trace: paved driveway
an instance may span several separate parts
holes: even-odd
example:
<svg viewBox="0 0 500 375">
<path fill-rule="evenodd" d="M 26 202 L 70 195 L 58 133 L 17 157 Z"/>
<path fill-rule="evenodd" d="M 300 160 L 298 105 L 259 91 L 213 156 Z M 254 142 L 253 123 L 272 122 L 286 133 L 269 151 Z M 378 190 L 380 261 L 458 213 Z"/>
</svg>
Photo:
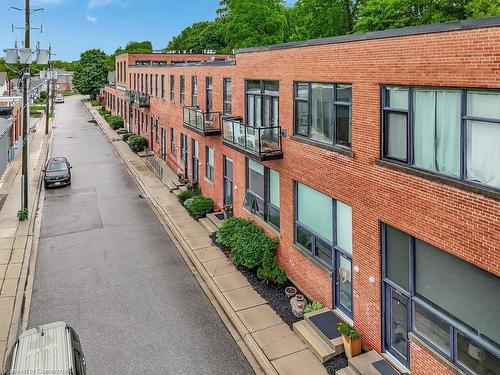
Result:
<svg viewBox="0 0 500 375">
<path fill-rule="evenodd" d="M 67 156 L 73 167 L 73 181 L 71 187 L 46 191 L 31 310 L 30 328 L 48 322 L 63 320 L 72 325 L 80 335 L 90 375 L 141 374 L 253 374 L 251 367 L 226 329 L 175 247 L 145 200 L 140 198 L 136 187 L 96 125 L 90 122 L 90 117 L 77 96 L 66 97 L 66 104 L 57 104 L 57 119 L 52 156 Z"/>
</svg>

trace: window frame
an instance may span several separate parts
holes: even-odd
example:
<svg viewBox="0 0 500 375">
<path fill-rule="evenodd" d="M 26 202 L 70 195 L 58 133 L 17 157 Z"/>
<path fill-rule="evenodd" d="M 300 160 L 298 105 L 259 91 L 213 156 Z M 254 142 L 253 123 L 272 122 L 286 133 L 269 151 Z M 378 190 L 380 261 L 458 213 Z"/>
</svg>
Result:
<svg viewBox="0 0 500 375">
<path fill-rule="evenodd" d="M 155 142 L 158 143 L 159 141 L 159 120 L 160 119 L 156 118 L 155 123 Z"/>
<path fill-rule="evenodd" d="M 188 135 L 181 132 L 180 135 L 180 147 L 181 159 L 183 162 L 187 162 L 188 158 Z"/>
<path fill-rule="evenodd" d="M 164 99 L 165 97 L 165 75 L 163 74 L 161 74 L 161 99 Z"/>
<path fill-rule="evenodd" d="M 180 96 L 179 101 L 180 99 L 180 104 L 185 104 L 185 77 L 184 75 L 180 75 L 179 80 L 179 84 Z"/>
<path fill-rule="evenodd" d="M 192 76 L 191 77 L 191 105 L 194 107 L 198 107 L 198 82 L 197 78 L 199 78 L 195 75 L 194 75 Z"/>
<path fill-rule="evenodd" d="M 243 202 L 243 206 L 245 210 L 258 217 L 264 221 L 268 224 L 275 230 L 279 232 L 281 225 L 281 214 L 280 207 L 276 206 L 270 202 L 270 168 L 261 163 L 255 162 L 262 165 L 264 173 L 263 178 L 263 190 L 265 196 L 261 197 L 257 194 L 249 189 L 249 159 L 245 157 L 245 198 Z M 245 205 L 246 198 L 247 194 L 252 195 L 254 199 L 257 198 L 263 201 L 263 215 L 261 215 L 251 209 L 248 209 Z M 277 226 L 269 220 L 269 208 L 277 211 L 279 219 L 279 226 Z M 276 172 L 280 177 L 280 188 L 281 186 L 281 176 L 279 172 L 275 170 L 272 171 Z M 281 197 L 281 190 L 280 192 L 280 199 Z"/>
<path fill-rule="evenodd" d="M 245 78 L 244 86 L 245 90 L 244 92 L 245 108 L 245 123 L 255 128 L 275 128 L 279 127 L 280 121 L 280 88 L 281 84 L 280 80 L 276 79 Z M 269 126 L 264 126 L 264 100 L 265 96 L 271 98 L 271 103 L 277 102 L 277 114 L 278 124 L 274 124 L 274 107 L 272 104 L 269 116 Z M 265 86 L 266 82 L 276 82 L 278 85 L 278 93 L 277 95 L 265 93 Z M 248 83 L 251 81 L 259 81 L 259 93 L 248 92 Z M 254 116 L 254 124 L 250 124 L 249 117 L 249 97 L 253 96 L 253 107 L 252 111 Z M 256 104 L 257 102 L 256 97 L 260 97 L 261 102 L 260 107 L 260 114 L 256 109 Z M 256 126 L 256 120 L 258 114 L 260 121 L 260 126 Z"/>
<path fill-rule="evenodd" d="M 230 116 L 232 113 L 232 78 L 228 77 L 224 77 L 223 80 L 223 107 L 222 105 L 223 111 L 223 115 Z M 229 100 L 228 97 L 228 93 L 227 86 L 228 82 L 230 85 L 229 96 Z M 229 110 L 228 111 L 225 109 L 229 108 Z"/>
<path fill-rule="evenodd" d="M 380 160 L 401 165 L 405 167 L 409 168 L 470 185 L 492 190 L 500 193 L 500 188 L 475 181 L 467 179 L 467 121 L 477 121 L 500 125 L 500 119 L 486 118 L 467 115 L 467 96 L 469 92 L 483 92 L 496 93 L 500 95 L 500 90 L 496 89 L 472 88 L 462 88 L 443 86 L 444 87 L 411 85 L 399 85 L 390 84 L 386 85 L 381 85 L 380 98 L 381 107 L 380 116 L 381 125 L 380 144 Z M 459 176 L 455 176 L 424 168 L 414 165 L 414 147 L 413 95 L 414 89 L 424 89 L 440 91 L 451 90 L 460 92 L 460 117 L 459 132 L 460 136 L 459 143 Z M 407 155 L 406 160 L 402 160 L 386 156 L 386 150 L 387 146 L 386 137 L 386 113 L 406 113 L 407 117 L 407 138 L 406 143 Z M 387 88 L 403 88 L 408 89 L 408 110 L 404 110 L 388 107 L 386 106 L 387 100 Z"/>
<path fill-rule="evenodd" d="M 176 145 L 175 132 L 175 128 L 171 127 L 170 128 L 170 152 L 175 155 L 176 151 Z"/>
<path fill-rule="evenodd" d="M 205 178 L 211 182 L 215 181 L 215 148 L 210 147 L 206 145 L 205 146 Z M 209 162 L 209 153 L 211 149 L 213 153 L 213 162 L 214 164 L 212 166 Z"/>
<path fill-rule="evenodd" d="M 387 228 L 390 227 L 400 230 L 397 228 L 385 223 L 381 222 L 381 268 L 382 290 L 382 301 L 386 300 L 386 285 L 394 289 L 408 299 L 408 321 L 409 323 L 408 332 L 414 335 L 419 339 L 454 365 L 465 371 L 469 374 L 470 370 L 456 360 L 457 356 L 457 333 L 459 332 L 469 340 L 486 351 L 491 355 L 500 359 L 500 347 L 497 349 L 485 339 L 475 336 L 473 332 L 463 324 L 423 299 L 416 295 L 415 291 L 416 279 L 416 263 L 415 246 L 417 238 L 403 231 L 408 237 L 407 251 L 409 252 L 409 260 L 408 264 L 409 270 L 409 286 L 407 291 L 387 277 Z M 437 318 L 450 326 L 449 336 L 450 338 L 450 353 L 447 353 L 427 338 L 415 328 L 415 307 L 417 304 L 433 316 Z M 385 319 L 382 319 L 382 347 L 384 347 L 386 329 L 385 324 Z M 385 311 L 386 305 L 382 303 L 383 310 L 381 315 L 385 317 Z M 445 251 L 437 247 L 440 251 Z M 469 264 L 473 267 L 476 265 Z"/>
<path fill-rule="evenodd" d="M 352 150 L 352 118 L 353 108 L 352 101 L 353 83 L 337 82 L 311 81 L 293 81 L 293 135 L 299 137 L 315 142 L 322 145 L 326 145 L 335 148 L 339 148 L 345 150 Z M 311 138 L 312 118 L 312 85 L 315 84 L 333 85 L 333 90 L 332 111 L 331 115 L 332 121 L 331 127 L 332 135 L 332 142 L 326 142 Z M 350 119 L 349 124 L 351 139 L 351 145 L 349 146 L 337 143 L 337 120 L 336 115 L 338 106 L 342 106 L 349 107 Z M 306 102 L 308 110 L 307 121 L 307 135 L 298 132 L 297 127 L 297 102 Z M 337 100 L 337 88 L 342 85 L 351 86 L 351 102 L 345 102 Z M 298 98 L 298 85 L 303 84 L 308 86 L 308 96 L 307 100 Z"/>
<path fill-rule="evenodd" d="M 175 75 L 170 75 L 170 87 L 169 85 L 170 90 L 170 94 L 169 98 L 171 102 L 175 102 Z"/>
<path fill-rule="evenodd" d="M 205 79 L 205 102 L 206 112 L 209 113 L 213 112 L 213 107 L 214 103 L 213 98 L 213 77 L 211 76 L 206 76 Z"/>
</svg>

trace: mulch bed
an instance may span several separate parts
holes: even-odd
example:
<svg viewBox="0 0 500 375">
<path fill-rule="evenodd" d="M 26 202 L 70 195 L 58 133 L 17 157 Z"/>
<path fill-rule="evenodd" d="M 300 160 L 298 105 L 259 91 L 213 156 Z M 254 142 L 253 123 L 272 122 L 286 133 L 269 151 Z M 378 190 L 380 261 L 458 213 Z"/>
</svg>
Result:
<svg viewBox="0 0 500 375">
<path fill-rule="evenodd" d="M 242 266 L 237 266 L 238 271 L 244 275 L 250 284 L 269 305 L 291 329 L 294 323 L 303 319 L 295 317 L 292 312 L 289 300 L 286 296 L 284 291 L 287 286 L 294 286 L 289 280 L 283 285 L 279 285 L 272 283 L 263 283 L 259 278 L 258 280 L 255 270 L 250 270 Z M 336 375 L 336 371 L 348 366 L 348 361 L 344 353 L 342 353 L 323 364 L 329 375 Z M 230 257 L 230 248 L 229 248 L 222 244 L 217 242 L 215 233 L 210 236 L 214 245 L 218 247 L 229 259 Z"/>
</svg>

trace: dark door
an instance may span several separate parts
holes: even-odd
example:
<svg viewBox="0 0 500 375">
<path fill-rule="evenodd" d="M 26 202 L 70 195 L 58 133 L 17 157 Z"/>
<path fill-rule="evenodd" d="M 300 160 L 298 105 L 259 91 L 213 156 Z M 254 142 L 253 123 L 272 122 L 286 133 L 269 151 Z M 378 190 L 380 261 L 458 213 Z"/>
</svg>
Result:
<svg viewBox="0 0 500 375">
<path fill-rule="evenodd" d="M 196 140 L 192 140 L 192 179 L 198 181 L 199 181 L 199 145 L 197 141 Z"/>
<path fill-rule="evenodd" d="M 228 158 L 229 157 L 224 156 L 224 167 L 223 180 L 224 178 L 223 185 L 223 195 L 224 205 L 233 205 L 233 163 L 232 159 Z"/>
<path fill-rule="evenodd" d="M 348 316 L 352 318 L 352 262 L 349 256 L 337 250 L 335 252 L 335 286 L 334 291 L 335 303 L 335 307 L 340 310 Z"/>
<path fill-rule="evenodd" d="M 161 130 L 161 156 L 163 160 L 166 160 L 166 129 L 162 127 Z"/>
<path fill-rule="evenodd" d="M 408 365 L 409 342 L 408 338 L 409 322 L 408 298 L 403 294 L 392 287 L 386 284 L 385 301 L 385 335 L 384 342 L 385 350 L 395 357 L 399 361 L 406 366 Z"/>
</svg>

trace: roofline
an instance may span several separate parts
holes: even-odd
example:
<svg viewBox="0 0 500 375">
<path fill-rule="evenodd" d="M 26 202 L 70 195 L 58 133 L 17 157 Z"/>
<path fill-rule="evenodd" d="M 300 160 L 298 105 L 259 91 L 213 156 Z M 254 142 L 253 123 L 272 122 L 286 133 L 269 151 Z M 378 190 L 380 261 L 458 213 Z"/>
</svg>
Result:
<svg viewBox="0 0 500 375">
<path fill-rule="evenodd" d="M 164 68 L 187 67 L 212 66 L 232 66 L 236 65 L 236 60 L 234 59 L 224 60 L 212 60 L 195 62 L 191 62 L 183 63 L 185 62 L 173 63 L 168 63 L 164 65 L 141 65 L 129 64 L 128 67 L 131 68 L 160 68 L 164 69 Z"/>
<path fill-rule="evenodd" d="M 293 42 L 257 47 L 242 48 L 235 51 L 236 54 L 269 51 L 304 47 L 351 42 L 381 39 L 408 36 L 426 34 L 446 32 L 471 29 L 495 27 L 500 26 L 500 16 L 471 20 L 466 20 L 436 24 L 432 24 L 394 29 L 357 34 L 351 34 L 347 35 Z"/>
</svg>

